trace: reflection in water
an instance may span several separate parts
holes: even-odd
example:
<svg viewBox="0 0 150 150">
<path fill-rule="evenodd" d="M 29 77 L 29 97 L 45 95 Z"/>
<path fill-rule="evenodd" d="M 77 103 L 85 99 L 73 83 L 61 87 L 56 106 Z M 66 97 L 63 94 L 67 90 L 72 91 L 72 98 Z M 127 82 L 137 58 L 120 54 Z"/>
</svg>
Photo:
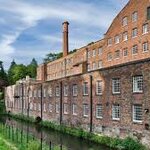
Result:
<svg viewBox="0 0 150 150">
<path fill-rule="evenodd" d="M 88 142 L 82 139 L 77 138 L 63 133 L 63 134 L 56 131 L 50 130 L 43 128 L 40 127 L 32 124 L 25 123 L 18 121 L 15 120 L 7 117 L 3 118 L 0 117 L 0 122 L 2 122 L 11 127 L 13 127 L 17 129 L 21 130 L 21 139 L 20 139 L 22 142 L 22 137 L 23 133 L 26 133 L 26 139 L 28 143 L 29 141 L 29 137 L 31 134 L 35 137 L 39 139 L 41 143 L 41 150 L 42 148 L 42 143 L 45 142 L 50 146 L 54 145 L 60 145 L 60 150 L 62 150 L 64 146 L 68 148 L 68 150 L 109 150 L 109 148 L 107 147 L 102 146 L 88 141 Z"/>
</svg>

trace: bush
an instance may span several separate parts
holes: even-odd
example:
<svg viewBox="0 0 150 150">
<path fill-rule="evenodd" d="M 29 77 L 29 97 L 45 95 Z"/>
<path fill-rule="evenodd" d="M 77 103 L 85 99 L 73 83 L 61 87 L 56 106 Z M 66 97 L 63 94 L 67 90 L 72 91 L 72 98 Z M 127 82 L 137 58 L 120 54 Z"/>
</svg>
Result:
<svg viewBox="0 0 150 150">
<path fill-rule="evenodd" d="M 36 141 L 31 141 L 28 143 L 28 147 L 27 150 L 40 150 L 40 144 Z"/>
</svg>

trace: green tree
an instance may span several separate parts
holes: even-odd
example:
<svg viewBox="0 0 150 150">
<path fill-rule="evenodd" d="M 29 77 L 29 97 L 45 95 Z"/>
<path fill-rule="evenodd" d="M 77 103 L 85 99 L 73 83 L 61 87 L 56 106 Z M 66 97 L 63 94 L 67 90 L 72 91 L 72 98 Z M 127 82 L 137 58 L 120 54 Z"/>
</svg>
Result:
<svg viewBox="0 0 150 150">
<path fill-rule="evenodd" d="M 44 57 L 44 62 L 47 63 L 47 62 L 51 62 L 62 57 L 63 55 L 63 53 L 61 52 L 59 53 L 51 53 L 47 54 L 45 58 Z"/>
<path fill-rule="evenodd" d="M 36 78 L 37 68 L 38 65 L 36 60 L 35 59 L 34 57 L 31 62 L 27 67 L 27 74 L 32 78 Z"/>
<path fill-rule="evenodd" d="M 17 65 L 15 65 L 12 71 L 13 77 L 12 75 L 13 82 L 15 82 L 26 77 L 28 75 L 27 68 L 25 65 L 21 64 Z"/>
<path fill-rule="evenodd" d="M 0 92 L 3 88 L 3 87 L 8 85 L 7 75 L 5 71 L 4 70 L 3 63 L 4 62 L 0 61 Z"/>
<path fill-rule="evenodd" d="M 16 84 L 15 83 L 15 81 L 13 79 L 14 74 L 13 70 L 17 64 L 16 63 L 14 60 L 11 62 L 11 64 L 8 70 L 8 80 L 10 85 Z"/>
</svg>

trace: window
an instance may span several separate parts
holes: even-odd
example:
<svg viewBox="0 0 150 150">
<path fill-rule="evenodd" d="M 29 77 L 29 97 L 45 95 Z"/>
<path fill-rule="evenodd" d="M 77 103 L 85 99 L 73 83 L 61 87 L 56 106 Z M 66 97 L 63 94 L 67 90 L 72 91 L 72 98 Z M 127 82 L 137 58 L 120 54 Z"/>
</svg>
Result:
<svg viewBox="0 0 150 150">
<path fill-rule="evenodd" d="M 132 48 L 132 54 L 137 54 L 138 52 L 138 46 L 136 45 L 135 44 Z"/>
<path fill-rule="evenodd" d="M 43 109 L 45 113 L 46 111 L 46 104 L 44 103 L 43 107 L 45 107 Z"/>
<path fill-rule="evenodd" d="M 83 85 L 83 95 L 88 95 L 88 82 L 84 82 Z"/>
<path fill-rule="evenodd" d="M 93 68 L 91 69 L 95 70 L 96 68 L 96 63 L 94 61 L 92 65 Z"/>
<path fill-rule="evenodd" d="M 36 98 L 37 92 L 38 91 L 34 90 L 34 98 Z"/>
<path fill-rule="evenodd" d="M 136 11 L 132 13 L 132 22 L 136 22 L 138 18 L 138 13 Z"/>
<path fill-rule="evenodd" d="M 96 84 L 96 94 L 98 95 L 102 95 L 102 86 L 103 82 L 101 81 L 97 81 Z"/>
<path fill-rule="evenodd" d="M 147 19 L 150 20 L 150 7 L 148 7 L 147 10 Z"/>
<path fill-rule="evenodd" d="M 44 87 L 43 94 L 44 99 L 46 96 L 46 89 Z"/>
<path fill-rule="evenodd" d="M 128 39 L 128 32 L 124 32 L 123 35 L 123 41 L 127 41 Z"/>
<path fill-rule="evenodd" d="M 101 59 L 98 63 L 98 68 L 102 68 L 103 66 L 102 61 Z"/>
<path fill-rule="evenodd" d="M 90 71 L 90 64 L 87 65 L 87 70 Z"/>
<path fill-rule="evenodd" d="M 89 108 L 88 104 L 83 104 L 83 115 L 84 117 L 88 117 L 89 113 Z"/>
<path fill-rule="evenodd" d="M 52 97 L 52 87 L 49 87 L 48 91 L 49 97 Z"/>
<path fill-rule="evenodd" d="M 64 87 L 64 96 L 68 96 L 68 86 L 66 84 Z"/>
<path fill-rule="evenodd" d="M 125 48 L 123 50 L 123 55 L 124 57 L 128 55 L 128 50 L 129 49 Z"/>
<path fill-rule="evenodd" d="M 72 113 L 73 115 L 77 115 L 77 106 L 78 105 L 74 104 L 72 106 Z"/>
<path fill-rule="evenodd" d="M 40 103 L 36 103 L 38 104 L 38 111 L 41 111 L 41 104 Z"/>
<path fill-rule="evenodd" d="M 59 95 L 60 97 L 60 89 L 58 85 L 55 90 L 57 98 Z"/>
<path fill-rule="evenodd" d="M 138 32 L 137 28 L 133 28 L 135 29 L 132 29 L 132 38 L 137 37 Z"/>
<path fill-rule="evenodd" d="M 73 96 L 77 96 L 78 94 L 78 89 L 76 84 L 74 84 L 73 87 L 72 91 L 73 89 Z"/>
<path fill-rule="evenodd" d="M 56 104 L 56 108 L 54 109 L 56 109 L 56 113 L 59 113 L 59 104 Z"/>
<path fill-rule="evenodd" d="M 38 96 L 40 99 L 41 95 L 41 90 L 38 90 Z"/>
<path fill-rule="evenodd" d="M 143 34 L 149 33 L 148 32 L 148 24 L 144 24 L 142 30 Z"/>
<path fill-rule="evenodd" d="M 142 122 L 142 105 L 133 105 L 133 122 L 140 122 L 138 123 Z"/>
<path fill-rule="evenodd" d="M 112 92 L 113 94 L 117 94 L 120 93 L 120 79 L 118 78 L 114 79 L 112 79 Z"/>
<path fill-rule="evenodd" d="M 112 119 L 115 120 L 120 120 L 120 105 L 118 104 L 114 104 L 112 107 Z"/>
<path fill-rule="evenodd" d="M 68 104 L 64 104 L 64 114 L 68 114 L 69 110 L 69 108 Z"/>
<path fill-rule="evenodd" d="M 111 52 L 107 54 L 107 60 L 110 61 L 112 60 L 112 53 Z"/>
<path fill-rule="evenodd" d="M 127 17 L 124 17 L 122 21 L 122 25 L 125 26 L 128 24 L 128 20 Z"/>
<path fill-rule="evenodd" d="M 111 46 L 112 44 L 112 39 L 110 37 L 108 40 L 108 46 Z"/>
<path fill-rule="evenodd" d="M 143 52 L 147 52 L 149 49 L 148 42 L 144 42 L 146 43 L 143 43 Z"/>
<path fill-rule="evenodd" d="M 49 112 L 52 112 L 52 109 L 53 105 L 51 104 L 49 104 Z"/>
<path fill-rule="evenodd" d="M 103 48 L 101 46 L 98 50 L 98 54 L 101 55 L 102 55 L 103 51 Z"/>
<path fill-rule="evenodd" d="M 133 79 L 133 92 L 143 92 L 143 76 L 134 76 Z"/>
<path fill-rule="evenodd" d="M 88 51 L 88 58 L 90 58 L 90 51 Z"/>
<path fill-rule="evenodd" d="M 98 104 L 96 107 L 96 118 L 102 118 L 102 105 Z"/>
<path fill-rule="evenodd" d="M 96 50 L 93 50 L 93 57 L 97 56 L 96 55 Z"/>
<path fill-rule="evenodd" d="M 115 57 L 116 59 L 120 57 L 120 50 L 116 50 L 118 51 L 115 51 Z"/>
<path fill-rule="evenodd" d="M 118 44 L 120 42 L 120 38 L 119 35 L 116 35 L 115 38 L 115 44 Z"/>
</svg>

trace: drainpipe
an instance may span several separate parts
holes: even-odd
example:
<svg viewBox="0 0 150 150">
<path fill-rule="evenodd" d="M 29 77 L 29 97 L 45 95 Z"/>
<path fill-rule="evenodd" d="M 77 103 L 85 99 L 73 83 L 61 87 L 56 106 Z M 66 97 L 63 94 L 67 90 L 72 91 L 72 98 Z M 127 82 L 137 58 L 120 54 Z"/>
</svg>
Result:
<svg viewBox="0 0 150 150">
<path fill-rule="evenodd" d="M 92 80 L 93 78 L 91 74 L 90 77 L 90 132 L 94 131 L 93 130 L 93 94 L 92 96 L 93 92 L 92 89 L 93 91 Z"/>
<path fill-rule="evenodd" d="M 24 87 L 23 83 L 21 83 L 22 91 L 22 115 L 23 115 L 24 103 Z"/>
<path fill-rule="evenodd" d="M 43 120 L 43 92 L 42 83 L 40 89 L 41 87 L 41 120 Z"/>
<path fill-rule="evenodd" d="M 62 123 L 62 80 L 60 83 L 60 126 Z"/>
</svg>

